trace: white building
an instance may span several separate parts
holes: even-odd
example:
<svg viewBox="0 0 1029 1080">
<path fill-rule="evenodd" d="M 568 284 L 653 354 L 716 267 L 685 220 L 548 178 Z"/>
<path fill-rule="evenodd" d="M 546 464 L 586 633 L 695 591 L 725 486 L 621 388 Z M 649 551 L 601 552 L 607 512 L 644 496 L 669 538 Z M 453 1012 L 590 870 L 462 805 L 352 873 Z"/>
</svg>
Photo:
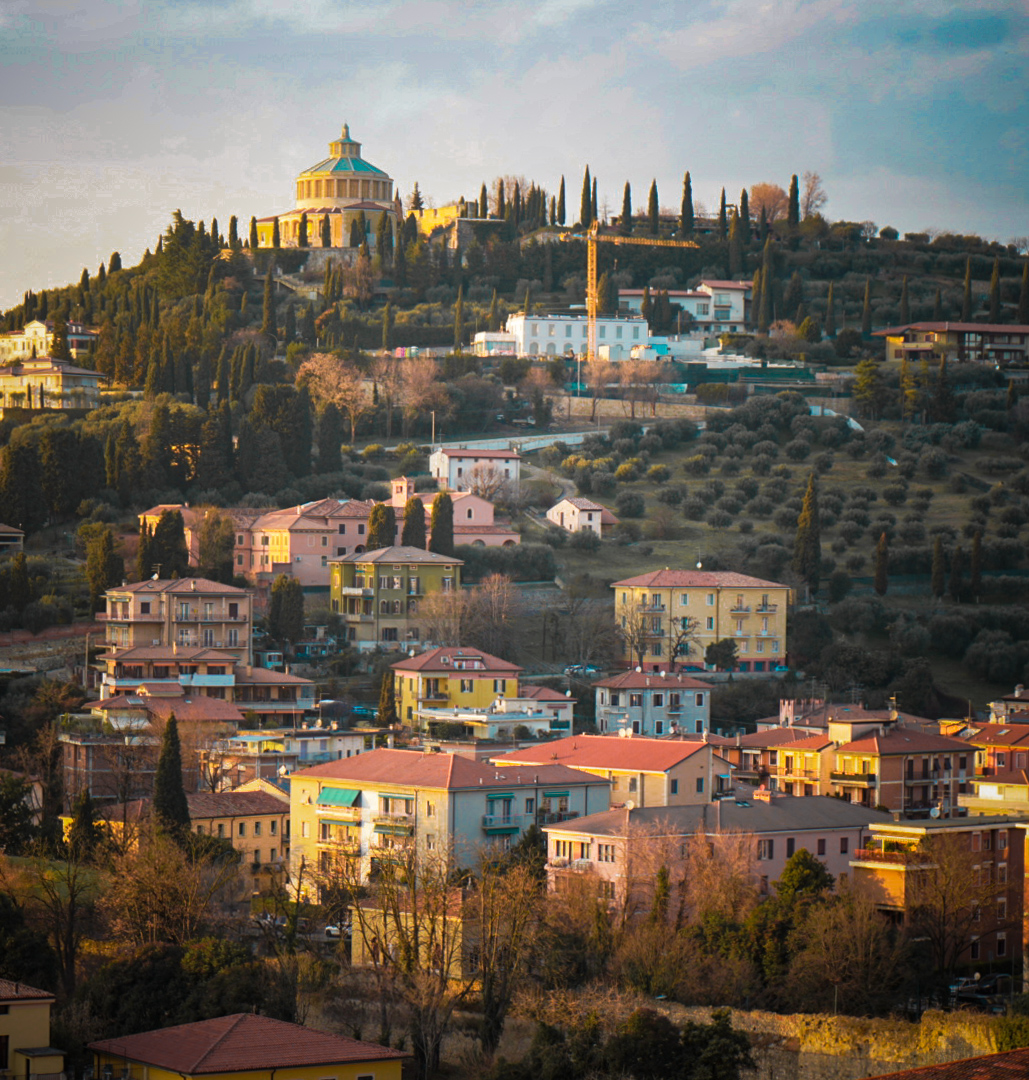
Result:
<svg viewBox="0 0 1029 1080">
<path fill-rule="evenodd" d="M 750 320 L 749 304 L 752 288 L 751 282 L 742 281 L 708 280 L 699 283 L 695 290 L 667 290 L 669 302 L 677 305 L 693 318 L 696 330 L 705 334 L 716 334 L 726 332 L 744 332 Z M 630 312 L 641 312 L 644 289 L 620 289 L 619 294 L 619 306 Z M 658 290 L 651 290 L 652 299 Z"/>
<path fill-rule="evenodd" d="M 549 509 L 546 516 L 548 521 L 560 528 L 572 533 L 586 530 L 594 532 L 600 537 L 618 523 L 617 517 L 606 507 L 582 497 L 565 497 Z"/>
<path fill-rule="evenodd" d="M 432 723 L 462 724 L 467 737 L 489 741 L 548 736 L 554 731 L 568 730 L 571 725 L 555 723 L 555 713 L 542 702 L 529 698 L 506 698 L 499 696 L 487 709 L 467 708 L 418 708 L 417 715 L 420 727 L 429 731 Z M 528 733 L 521 732 L 515 737 L 515 730 L 523 727 Z"/>
<path fill-rule="evenodd" d="M 489 356 L 515 356 L 517 351 L 517 340 L 514 335 L 503 331 L 494 332 L 486 331 L 480 331 L 473 336 L 472 351 L 474 355 L 482 357 Z"/>
<path fill-rule="evenodd" d="M 659 737 L 674 734 L 702 735 L 709 731 L 711 685 L 680 672 L 643 672 L 634 669 L 595 683 L 597 728 L 602 733 L 619 733 Z"/>
<path fill-rule="evenodd" d="M 507 334 L 513 335 L 517 356 L 564 356 L 585 353 L 587 349 L 587 319 L 585 315 L 530 315 L 520 312 L 508 317 L 506 325 Z M 597 352 L 604 351 L 609 360 L 615 362 L 629 358 L 632 347 L 649 343 L 649 328 L 647 322 L 638 315 L 597 315 Z"/>
<path fill-rule="evenodd" d="M 508 450 L 460 447 L 440 447 L 431 454 L 429 461 L 431 475 L 435 478 L 441 490 L 468 491 L 476 487 L 495 493 L 498 487 L 518 485 L 520 475 L 520 454 L 515 450 Z"/>
</svg>

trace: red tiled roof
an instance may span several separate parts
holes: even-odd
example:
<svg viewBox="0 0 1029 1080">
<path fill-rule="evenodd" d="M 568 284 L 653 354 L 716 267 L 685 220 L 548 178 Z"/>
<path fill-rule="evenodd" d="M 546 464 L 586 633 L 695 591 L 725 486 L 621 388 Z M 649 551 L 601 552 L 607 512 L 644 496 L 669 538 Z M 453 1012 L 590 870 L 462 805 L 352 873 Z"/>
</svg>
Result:
<svg viewBox="0 0 1029 1080">
<path fill-rule="evenodd" d="M 285 685 L 293 686 L 304 685 L 314 685 L 311 680 L 288 673 L 284 673 L 256 666 L 252 667 L 247 671 L 245 667 L 241 666 L 235 670 L 235 683 L 237 687 L 256 684 Z M 243 702 L 250 707 L 261 704 L 257 702 Z"/>
<path fill-rule="evenodd" d="M 330 562 L 357 563 L 377 562 L 403 564 L 415 563 L 420 564 L 432 564 L 463 565 L 463 560 L 452 556 L 445 556 L 422 549 L 409 546 L 397 545 L 351 555 L 341 559 L 329 560 Z"/>
<path fill-rule="evenodd" d="M 242 596 L 247 595 L 247 590 L 201 578 L 160 579 L 154 580 L 149 578 L 143 581 L 117 587 L 111 590 L 115 592 L 157 592 L 178 594 L 182 593 L 227 594 Z"/>
<path fill-rule="evenodd" d="M 54 995 L 46 991 L 38 989 L 21 982 L 0 978 L 0 1001 L 29 1000 L 39 1000 L 52 999 Z"/>
<path fill-rule="evenodd" d="M 900 325 L 874 332 L 873 336 L 895 336 L 907 330 L 917 330 L 929 332 L 969 332 L 1029 334 L 1029 325 L 1021 324 L 997 324 L 966 322 L 935 322 L 929 321 Z"/>
<path fill-rule="evenodd" d="M 442 447 L 441 451 L 449 457 L 472 458 L 520 459 L 519 451 L 511 450 L 488 449 L 457 447 Z"/>
<path fill-rule="evenodd" d="M 783 584 L 756 578 L 734 572 L 727 572 L 692 570 L 674 570 L 666 568 L 614 582 L 612 587 L 616 588 L 621 586 L 638 587 L 704 587 L 711 586 L 788 588 Z"/>
<path fill-rule="evenodd" d="M 232 664 L 239 660 L 235 654 L 221 650 L 206 647 L 186 648 L 174 646 L 165 646 L 113 647 L 107 649 L 101 658 L 105 660 L 127 661 L 136 660 L 162 660 L 169 663 L 180 662 L 208 662 Z"/>
<path fill-rule="evenodd" d="M 202 722 L 242 724 L 244 719 L 243 714 L 238 706 L 229 701 L 201 695 L 196 695 L 188 699 L 184 697 L 147 697 L 145 707 L 147 712 L 158 719 L 167 720 L 173 713 L 179 722 Z"/>
<path fill-rule="evenodd" d="M 518 697 L 538 701 L 554 701 L 569 702 L 574 700 L 565 694 L 549 687 L 537 685 L 524 685 L 519 685 Z"/>
<path fill-rule="evenodd" d="M 402 1059 L 410 1055 L 380 1045 L 324 1032 L 259 1015 L 243 1013 L 90 1043 L 90 1050 L 144 1063 L 186 1076 L 254 1070 L 262 1071 L 318 1065 Z"/>
<path fill-rule="evenodd" d="M 1029 1075 L 1029 1047 L 950 1062 L 907 1069 L 884 1074 L 878 1074 L 869 1080 L 1020 1080 Z"/>
<path fill-rule="evenodd" d="M 713 685 L 681 672 L 670 671 L 663 675 L 658 672 L 639 672 L 628 670 L 597 682 L 593 685 L 616 689 L 660 689 L 664 688 L 681 689 L 713 690 Z"/>
<path fill-rule="evenodd" d="M 703 742 L 635 737 L 627 738 L 615 736 L 574 736 L 516 750 L 495 760 L 498 766 L 508 766 L 513 764 L 540 765 L 552 762 L 582 769 L 594 768 L 651 772 L 666 772 L 705 747 Z"/>
<path fill-rule="evenodd" d="M 968 744 L 963 740 L 935 734 L 921 732 L 911 728 L 898 727 L 888 731 L 885 735 L 875 732 L 838 747 L 838 753 L 867 753 L 881 755 L 907 754 L 925 752 L 957 752 L 969 750 Z"/>
<path fill-rule="evenodd" d="M 1017 745 L 1029 739 L 1029 723 L 990 723 L 976 728 L 973 734 L 969 735 L 968 742 L 974 745 L 984 746 L 991 745 Z"/>
<path fill-rule="evenodd" d="M 288 802 L 263 791 L 228 791 L 216 793 L 201 792 L 187 794 L 190 819 L 236 816 L 281 815 L 288 812 Z"/>
<path fill-rule="evenodd" d="M 702 279 L 700 284 L 714 288 L 744 290 L 744 291 L 752 287 L 752 283 L 748 282 L 717 279 Z"/>
<path fill-rule="evenodd" d="M 1004 770 L 995 770 L 988 775 L 975 776 L 970 779 L 972 784 L 1003 784 L 1011 786 L 1029 786 L 1029 772 L 1024 768 L 1012 768 Z"/>
<path fill-rule="evenodd" d="M 394 670 L 407 671 L 441 671 L 448 674 L 457 673 L 473 675 L 477 670 L 484 673 L 501 671 L 511 673 L 523 671 L 522 667 L 472 647 L 440 647 L 415 656 L 406 658 L 391 665 Z M 462 661 L 481 661 L 482 667 L 460 667 Z"/>
<path fill-rule="evenodd" d="M 782 745 L 787 743 L 791 744 L 808 737 L 806 730 L 790 726 L 765 729 L 742 735 L 734 743 L 744 748 L 763 748 Z"/>
<path fill-rule="evenodd" d="M 597 777 L 587 781 L 580 772 L 550 761 L 526 763 L 543 766 L 520 775 L 509 767 L 520 763 L 510 762 L 505 769 L 486 765 L 454 754 L 432 753 L 380 748 L 349 759 L 339 759 L 293 773 L 293 778 L 334 779 L 357 783 L 383 783 L 440 789 L 509 787 L 513 784 L 538 782 L 549 784 L 595 782 Z"/>
</svg>

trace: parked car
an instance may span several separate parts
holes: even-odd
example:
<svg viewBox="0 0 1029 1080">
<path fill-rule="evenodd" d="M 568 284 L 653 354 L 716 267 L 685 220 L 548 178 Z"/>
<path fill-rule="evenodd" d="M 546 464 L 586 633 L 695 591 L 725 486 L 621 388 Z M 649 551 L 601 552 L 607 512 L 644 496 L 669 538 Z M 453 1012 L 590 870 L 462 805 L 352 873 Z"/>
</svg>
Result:
<svg viewBox="0 0 1029 1080">
<path fill-rule="evenodd" d="M 324 932 L 326 937 L 333 938 L 347 937 L 351 935 L 352 929 L 350 921 L 342 921 L 338 923 L 326 925 Z"/>
<path fill-rule="evenodd" d="M 568 676 L 592 676 L 600 673 L 600 668 L 591 664 L 573 664 L 564 667 L 564 674 Z"/>
</svg>

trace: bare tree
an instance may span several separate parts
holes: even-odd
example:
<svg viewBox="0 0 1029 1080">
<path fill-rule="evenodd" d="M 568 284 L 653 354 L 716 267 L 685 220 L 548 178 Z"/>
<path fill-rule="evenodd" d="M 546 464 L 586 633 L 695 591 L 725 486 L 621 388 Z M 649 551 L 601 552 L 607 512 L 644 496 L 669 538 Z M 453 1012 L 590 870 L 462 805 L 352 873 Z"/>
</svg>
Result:
<svg viewBox="0 0 1029 1080">
<path fill-rule="evenodd" d="M 691 646 L 699 646 L 700 619 L 691 616 L 684 615 L 669 618 L 671 635 L 669 659 L 673 666 L 678 657 L 685 657 L 689 655 Z"/>
<path fill-rule="evenodd" d="M 435 646 L 454 647 L 466 644 L 466 634 L 470 621 L 469 594 L 461 589 L 448 592 L 435 592 L 427 594 L 419 603 L 418 616 L 423 642 L 432 642 Z"/>
<path fill-rule="evenodd" d="M 513 587 L 510 577 L 492 573 L 471 590 L 469 609 L 468 642 L 492 654 L 506 658 L 513 648 L 515 633 L 515 621 L 522 612 L 522 598 L 518 590 Z"/>
<path fill-rule="evenodd" d="M 763 209 L 766 221 L 770 224 L 786 215 L 788 207 L 788 196 L 784 189 L 778 185 L 766 182 L 753 185 L 750 192 L 749 201 L 749 211 L 756 218 L 760 218 Z"/>
<path fill-rule="evenodd" d="M 591 410 L 590 421 L 595 420 L 599 400 L 603 397 L 609 383 L 616 379 L 617 371 L 611 363 L 598 357 L 594 357 L 592 361 L 587 364 L 586 380 L 591 396 Z"/>
<path fill-rule="evenodd" d="M 565 655 L 580 665 L 594 664 L 605 667 L 616 658 L 621 639 L 614 623 L 612 604 L 608 601 L 570 593 L 562 618 Z"/>
<path fill-rule="evenodd" d="M 631 593 L 624 603 L 619 604 L 616 609 L 617 627 L 630 660 L 635 657 L 638 666 L 642 667 L 652 635 L 651 630 L 651 615 L 645 603 Z"/>
<path fill-rule="evenodd" d="M 356 425 L 365 414 L 371 410 L 372 406 L 363 375 L 355 365 L 330 354 L 319 353 L 311 356 L 302 364 L 297 374 L 297 382 L 308 385 L 315 397 L 325 402 L 331 402 L 349 418 L 351 443 L 355 440 Z"/>
<path fill-rule="evenodd" d="M 630 416 L 635 419 L 637 401 L 650 400 L 653 404 L 656 400 L 656 385 L 660 372 L 659 365 L 653 361 L 631 358 L 618 363 L 617 373 L 622 393 L 623 411 L 628 403 Z"/>
<path fill-rule="evenodd" d="M 509 486 L 508 481 L 501 470 L 494 464 L 490 462 L 480 462 L 472 467 L 467 476 L 468 491 L 492 503 L 506 496 Z"/>
<path fill-rule="evenodd" d="M 820 213 L 828 201 L 828 197 L 824 190 L 819 173 L 809 171 L 804 173 L 800 207 L 802 221 Z"/>
<path fill-rule="evenodd" d="M 385 434 L 388 440 L 392 435 L 393 413 L 399 399 L 402 386 L 402 376 L 401 363 L 393 357 L 384 355 L 376 358 L 371 365 L 370 373 L 374 383 L 378 386 L 379 396 L 385 410 L 386 430 Z"/>
<path fill-rule="evenodd" d="M 371 259 L 363 243 L 353 267 L 344 267 L 344 295 L 357 301 L 358 306 L 362 311 L 372 298 L 375 279 Z"/>
<path fill-rule="evenodd" d="M 405 361 L 401 370 L 401 396 L 403 408 L 403 430 L 405 437 L 409 432 L 413 421 L 424 412 L 437 406 L 444 407 L 447 401 L 442 396 L 445 392 L 439 382 L 439 369 L 436 361 L 429 359 L 419 359 Z"/>
</svg>

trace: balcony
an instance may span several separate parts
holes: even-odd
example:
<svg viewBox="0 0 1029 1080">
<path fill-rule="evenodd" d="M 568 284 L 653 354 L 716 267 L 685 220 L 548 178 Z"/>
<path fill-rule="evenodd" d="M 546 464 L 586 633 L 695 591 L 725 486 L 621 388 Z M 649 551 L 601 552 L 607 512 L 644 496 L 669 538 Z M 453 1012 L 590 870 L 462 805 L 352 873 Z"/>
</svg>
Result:
<svg viewBox="0 0 1029 1080">
<path fill-rule="evenodd" d="M 164 623 L 164 615 L 158 612 L 145 614 L 136 613 L 120 615 L 101 612 L 94 617 L 99 622 L 140 623 Z"/>
<path fill-rule="evenodd" d="M 353 587 L 340 587 L 338 590 L 341 596 L 360 597 L 372 597 L 374 594 L 374 589 L 370 588 L 355 586 Z"/>
<path fill-rule="evenodd" d="M 578 811 L 564 811 L 550 812 L 540 811 L 537 815 L 537 824 L 554 824 L 580 817 Z"/>
<path fill-rule="evenodd" d="M 637 606 L 638 613 L 663 613 L 666 611 L 666 607 L 663 603 L 653 604 L 642 603 Z"/>
<path fill-rule="evenodd" d="M 918 866 L 923 865 L 922 856 L 916 850 L 902 851 L 886 851 L 876 848 L 856 849 L 853 862 L 867 862 L 899 866 Z"/>
<path fill-rule="evenodd" d="M 730 613 L 735 614 L 749 614 L 751 610 L 749 605 L 732 604 L 734 605 L 730 609 Z"/>
<path fill-rule="evenodd" d="M 482 827 L 487 832 L 517 832 L 521 830 L 523 819 L 521 815 L 503 814 L 485 814 L 482 818 Z"/>
<path fill-rule="evenodd" d="M 818 779 L 820 775 L 819 771 L 815 770 L 799 768 L 793 768 L 788 766 L 783 768 L 779 774 L 780 778 L 785 779 Z"/>
<path fill-rule="evenodd" d="M 761 613 L 773 613 L 777 612 L 778 604 L 759 604 L 755 609 L 756 612 Z"/>
<path fill-rule="evenodd" d="M 911 776 L 906 776 L 904 780 L 905 785 L 910 786 L 916 786 L 931 785 L 939 783 L 944 783 L 949 784 L 958 777 L 951 770 L 942 770 L 940 771 L 934 771 L 927 775 Z"/>
<path fill-rule="evenodd" d="M 372 820 L 375 825 L 394 825 L 413 826 L 415 821 L 414 813 L 385 812 L 379 811 L 373 815 Z"/>
<path fill-rule="evenodd" d="M 317 842 L 317 846 L 320 851 L 332 852 L 342 855 L 361 855 L 361 845 L 360 840 L 339 840 L 330 838 L 328 839 L 321 839 Z"/>
<path fill-rule="evenodd" d="M 219 675 L 194 673 L 192 674 L 178 674 L 178 683 L 184 687 L 235 687 L 235 675 Z"/>
<path fill-rule="evenodd" d="M 244 614 L 230 615 L 226 614 L 193 612 L 187 613 L 180 612 L 172 616 L 172 623 L 206 623 L 210 624 L 223 623 L 241 624 L 248 621 L 248 616 Z M 156 621 L 164 621 L 163 618 L 158 617 Z"/>
<path fill-rule="evenodd" d="M 830 779 L 833 783 L 866 788 L 872 788 L 877 786 L 877 775 L 869 773 L 850 773 L 835 771 L 830 773 Z"/>
<path fill-rule="evenodd" d="M 361 820 L 361 807 L 320 804 L 317 809 L 318 817 L 357 822 Z M 299 758 L 298 764 L 310 763 L 311 758 Z"/>
</svg>

